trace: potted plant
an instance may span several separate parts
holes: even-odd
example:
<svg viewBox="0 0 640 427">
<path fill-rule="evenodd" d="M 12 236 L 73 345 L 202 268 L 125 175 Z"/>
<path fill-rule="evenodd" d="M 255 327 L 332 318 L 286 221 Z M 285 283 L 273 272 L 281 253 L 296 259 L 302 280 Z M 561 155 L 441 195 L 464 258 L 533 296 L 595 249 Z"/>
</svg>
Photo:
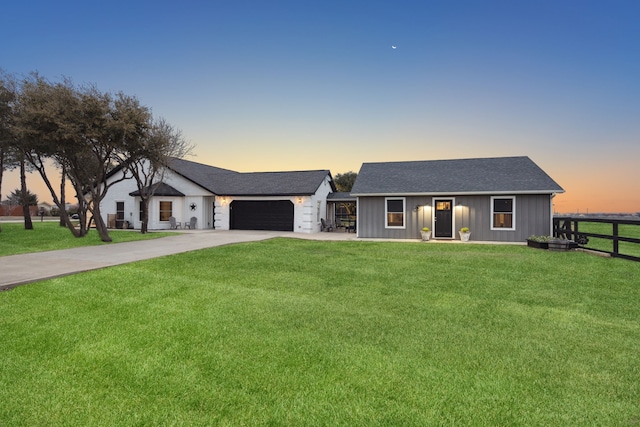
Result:
<svg viewBox="0 0 640 427">
<path fill-rule="evenodd" d="M 549 247 L 549 241 L 552 239 L 551 236 L 542 236 L 532 235 L 527 238 L 527 245 L 531 247 L 542 249 L 548 249 Z"/>
<path fill-rule="evenodd" d="M 430 240 L 431 232 L 429 228 L 427 227 L 425 227 L 421 229 L 421 234 L 423 242 L 424 241 L 428 241 Z"/>
<path fill-rule="evenodd" d="M 469 228 L 467 227 L 462 227 L 459 231 L 459 233 L 461 241 L 465 242 L 469 241 L 470 235 L 471 233 Z"/>
</svg>

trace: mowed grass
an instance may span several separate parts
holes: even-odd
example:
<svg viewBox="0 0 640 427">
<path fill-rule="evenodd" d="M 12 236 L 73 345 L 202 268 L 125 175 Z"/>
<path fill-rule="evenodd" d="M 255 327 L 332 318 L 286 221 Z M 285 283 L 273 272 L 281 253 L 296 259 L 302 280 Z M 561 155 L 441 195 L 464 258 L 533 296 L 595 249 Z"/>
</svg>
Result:
<svg viewBox="0 0 640 427">
<path fill-rule="evenodd" d="M 594 222 L 579 222 L 579 231 L 607 235 L 613 235 L 613 224 Z M 609 252 L 613 251 L 613 240 L 589 236 L 589 243 L 584 247 L 591 249 L 603 250 Z M 620 224 L 618 230 L 619 236 L 640 239 L 640 222 L 638 225 L 630 224 Z M 619 253 L 633 256 L 640 257 L 640 244 L 625 242 L 619 242 Z"/>
<path fill-rule="evenodd" d="M 220 247 L 121 266 L 23 286 L 0 294 L 0 425 L 63 426 L 253 425 L 338 426 L 518 425 L 545 426 L 638 425 L 640 414 L 640 263 L 573 252 L 557 253 L 516 246 L 417 243 L 329 242 L 276 239 L 268 241 Z"/>
<path fill-rule="evenodd" d="M 75 238 L 68 228 L 59 226 L 58 222 L 41 222 L 33 221 L 34 230 L 24 230 L 24 223 L 1 223 L 0 242 L 0 256 L 72 248 L 77 247 L 110 244 L 102 242 L 96 230 L 91 228 L 87 236 L 80 238 Z M 109 230 L 109 234 L 115 244 L 129 241 L 150 239 L 172 235 L 168 232 L 152 232 L 144 234 L 131 230 Z"/>
</svg>

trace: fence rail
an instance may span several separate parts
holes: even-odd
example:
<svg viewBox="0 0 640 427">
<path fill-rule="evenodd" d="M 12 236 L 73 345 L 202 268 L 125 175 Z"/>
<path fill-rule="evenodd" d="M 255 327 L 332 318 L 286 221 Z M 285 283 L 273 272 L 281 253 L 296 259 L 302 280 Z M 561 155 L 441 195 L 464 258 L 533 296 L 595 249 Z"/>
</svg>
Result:
<svg viewBox="0 0 640 427">
<path fill-rule="evenodd" d="M 612 256 L 640 262 L 640 220 L 627 219 L 592 218 L 586 217 L 554 217 L 553 222 L 553 227 L 554 237 L 572 240 L 577 243 L 580 247 L 587 249 L 611 254 Z M 589 244 L 591 238 L 600 239 L 611 242 L 611 249 L 600 247 L 597 245 Z M 603 230 L 607 223 L 611 225 L 611 232 L 608 233 Z M 622 236 L 620 226 L 626 226 Z M 624 253 L 621 252 L 621 243 L 624 243 Z"/>
</svg>

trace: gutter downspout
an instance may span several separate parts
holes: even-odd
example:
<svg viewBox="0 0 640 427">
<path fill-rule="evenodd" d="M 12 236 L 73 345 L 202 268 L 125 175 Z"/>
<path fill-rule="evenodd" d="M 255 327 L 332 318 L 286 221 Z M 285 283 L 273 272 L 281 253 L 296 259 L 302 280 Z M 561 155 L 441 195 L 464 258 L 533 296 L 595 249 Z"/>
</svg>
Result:
<svg viewBox="0 0 640 427">
<path fill-rule="evenodd" d="M 553 200 L 556 197 L 557 193 L 551 193 L 550 198 L 550 231 L 549 236 L 553 236 L 554 221 L 554 217 Z"/>
</svg>

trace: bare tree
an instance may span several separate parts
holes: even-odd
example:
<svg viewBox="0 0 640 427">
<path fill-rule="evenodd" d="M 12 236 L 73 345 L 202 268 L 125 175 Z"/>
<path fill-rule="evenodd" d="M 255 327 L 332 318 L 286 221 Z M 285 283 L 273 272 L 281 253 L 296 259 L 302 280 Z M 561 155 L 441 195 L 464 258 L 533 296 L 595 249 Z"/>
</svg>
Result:
<svg viewBox="0 0 640 427">
<path fill-rule="evenodd" d="M 130 156 L 127 165 L 131 174 L 136 181 L 141 200 L 141 210 L 142 220 L 141 233 L 146 233 L 148 229 L 149 215 L 149 203 L 158 187 L 162 183 L 164 172 L 173 158 L 181 158 L 191 154 L 194 146 L 183 137 L 181 131 L 173 127 L 162 118 L 154 121 L 145 139 L 136 147 L 129 147 L 128 152 Z"/>
</svg>

